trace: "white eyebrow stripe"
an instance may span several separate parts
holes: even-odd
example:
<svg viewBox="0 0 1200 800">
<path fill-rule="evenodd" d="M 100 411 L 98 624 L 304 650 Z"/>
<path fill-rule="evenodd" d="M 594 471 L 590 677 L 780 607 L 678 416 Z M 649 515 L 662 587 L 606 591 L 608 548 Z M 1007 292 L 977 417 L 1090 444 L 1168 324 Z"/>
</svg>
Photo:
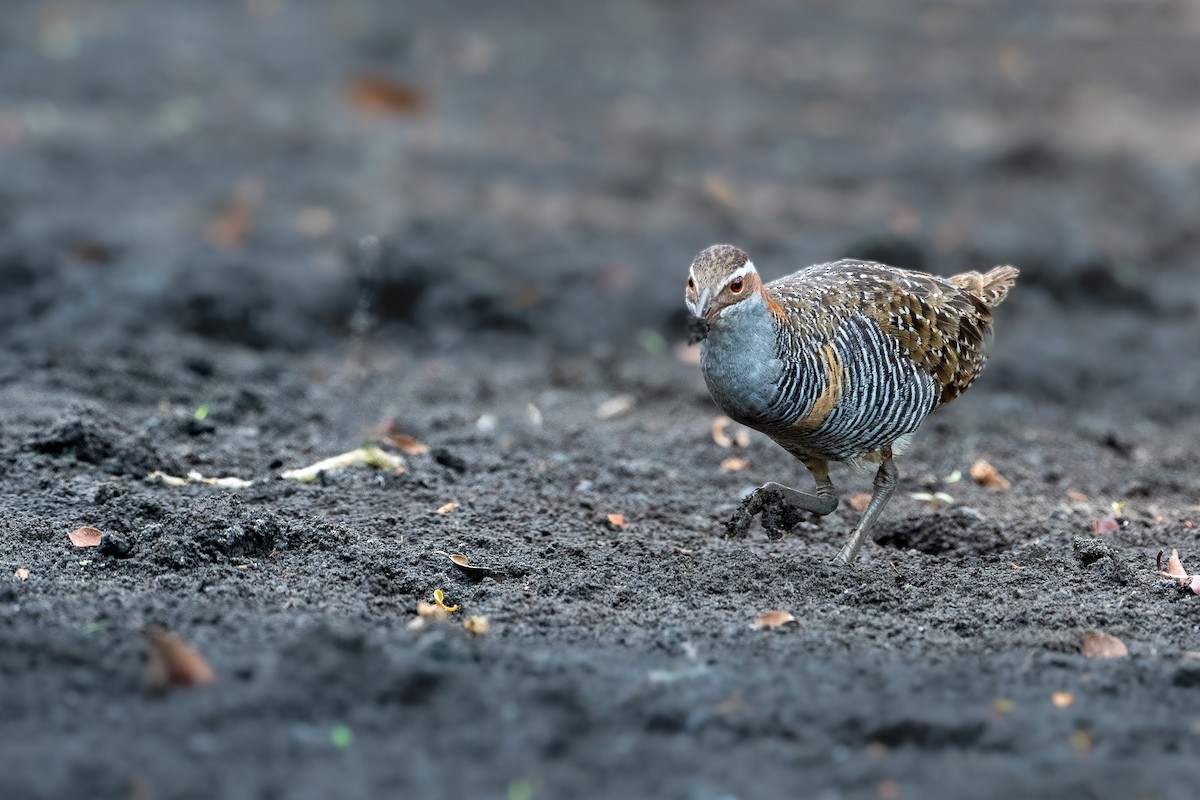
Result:
<svg viewBox="0 0 1200 800">
<path fill-rule="evenodd" d="M 730 275 L 726 282 L 726 284 L 737 278 L 744 278 L 750 274 L 756 274 L 756 269 L 753 262 L 747 261 L 743 267 Z"/>
</svg>

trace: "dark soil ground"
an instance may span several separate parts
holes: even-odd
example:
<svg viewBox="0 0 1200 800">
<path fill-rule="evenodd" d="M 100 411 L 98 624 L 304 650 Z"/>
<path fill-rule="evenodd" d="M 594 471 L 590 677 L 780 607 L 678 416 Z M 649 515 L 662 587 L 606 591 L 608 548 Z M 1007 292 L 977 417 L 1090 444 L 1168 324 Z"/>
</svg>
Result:
<svg viewBox="0 0 1200 800">
<path fill-rule="evenodd" d="M 1172 548 L 1200 569 L 1200 364 L 1200 5 L 1186 0 L 1009 2 L 615 3 L 133 2 L 5 0 L 0 36 L 0 798 L 671 798 L 1196 797 L 1200 746 L 1200 598 L 1157 576 L 1155 553 Z M 855 254 L 945 274 L 1009 262 L 1023 277 L 998 314 L 992 364 L 972 391 L 929 421 L 900 465 L 903 486 L 853 569 L 828 566 L 856 515 L 848 505 L 776 542 L 720 536 L 742 492 L 768 479 L 807 485 L 802 467 L 763 437 L 726 451 L 709 434 L 715 412 L 696 369 L 680 360 L 683 279 L 693 253 L 717 240 L 741 243 L 770 278 L 815 261 Z M 388 421 L 430 446 L 401 475 L 358 466 L 303 485 L 279 474 L 354 448 Z M 212 686 L 148 691 L 144 626 L 162 625 L 197 647 L 218 675 Z M 146 476 L 154 470 L 253 479 L 246 489 L 167 485 Z M 439 589 L 462 608 L 448 622 L 410 629 L 417 605 Z M 1007 492 L 946 478 L 983 458 L 1012 482 Z M 1080 652 L 1087 631 L 1119 636 L 1129 655 L 1100 661 Z M 421 98 L 346 86 L 359 73 L 402 81 L 426 94 Z M 66 533 L 84 524 L 106 532 L 99 549 L 74 549 Z M 845 499 L 870 488 L 870 474 L 834 472 Z M 789 610 L 798 625 L 756 631 L 765 609 Z M 459 571 L 441 551 L 502 571 L 487 578 Z M 601 421 L 596 409 L 624 394 L 629 411 Z M 488 617 L 485 636 L 462 630 L 464 615 Z M 1093 531 L 1123 501 L 1117 531 Z M 729 456 L 748 459 L 744 471 L 720 471 Z M 937 508 L 911 494 L 947 492 Z"/>
</svg>

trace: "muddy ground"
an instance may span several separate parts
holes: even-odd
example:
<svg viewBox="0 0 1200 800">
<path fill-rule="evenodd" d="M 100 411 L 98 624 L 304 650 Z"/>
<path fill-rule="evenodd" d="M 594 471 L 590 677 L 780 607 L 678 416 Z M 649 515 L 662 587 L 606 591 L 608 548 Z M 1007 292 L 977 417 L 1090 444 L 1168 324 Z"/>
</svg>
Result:
<svg viewBox="0 0 1200 800">
<path fill-rule="evenodd" d="M 1199 8 L 1195 2 L 1006 2 L 618 3 L 124 2 L 7 0 L 0 24 L 0 790 L 2 798 L 668 798 L 1195 797 L 1200 724 L 1200 599 L 1156 575 L 1155 552 L 1172 548 L 1200 569 L 1200 473 L 1196 468 L 1200 279 Z M 848 505 L 776 542 L 720 536 L 742 492 L 767 479 L 806 485 L 802 468 L 762 436 L 730 451 L 712 441 L 713 408 L 695 367 L 680 361 L 682 284 L 691 255 L 714 241 L 739 242 L 772 278 L 812 261 L 857 254 L 942 273 L 1014 262 L 1023 279 L 999 311 L 992 361 L 979 384 L 926 424 L 901 466 L 902 486 L 853 570 L 828 565 L 856 515 Z M 278 474 L 356 447 L 389 421 L 429 446 L 401 475 L 359 466 L 301 485 Z M 206 688 L 148 691 L 143 627 L 160 624 L 195 645 L 218 675 Z M 165 485 L 146 476 L 155 470 L 252 479 L 246 489 Z M 460 608 L 449 622 L 409 629 L 416 607 L 440 588 Z M 1007 491 L 945 479 L 986 458 L 1012 483 Z M 1120 637 L 1129 655 L 1102 661 L 1080 653 L 1089 630 Z M 66 533 L 84 524 L 106 532 L 99 549 L 75 549 Z M 799 624 L 771 631 L 753 628 L 764 609 L 787 609 Z M 462 572 L 439 552 L 456 552 L 500 572 L 487 578 Z M 835 470 L 844 498 L 868 490 L 871 476 Z M 460 627 L 463 615 L 487 616 L 491 631 L 475 637 Z M 361 73 L 406 83 L 402 86 L 346 88 Z M 628 412 L 597 420 L 601 403 L 630 395 Z M 1093 530 L 1122 501 L 1116 531 Z M 912 493 L 952 495 L 936 507 Z"/>
</svg>

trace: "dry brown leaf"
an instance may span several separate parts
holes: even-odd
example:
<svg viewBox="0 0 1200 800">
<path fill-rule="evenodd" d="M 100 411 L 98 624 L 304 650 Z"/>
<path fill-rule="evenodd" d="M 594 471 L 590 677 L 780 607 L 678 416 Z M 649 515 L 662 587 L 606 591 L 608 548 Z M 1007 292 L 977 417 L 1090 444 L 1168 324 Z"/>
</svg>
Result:
<svg viewBox="0 0 1200 800">
<path fill-rule="evenodd" d="M 597 407 L 596 414 L 597 419 L 603 421 L 617 418 L 631 413 L 636 405 L 636 400 L 632 394 L 622 394 L 606 400 Z"/>
<path fill-rule="evenodd" d="M 1066 493 L 1068 500 L 1078 503 L 1083 503 L 1087 502 L 1089 498 L 1085 493 L 1075 490 L 1068 490 Z"/>
<path fill-rule="evenodd" d="M 442 515 L 450 514 L 456 510 L 456 503 L 452 502 L 447 502 L 435 510 L 435 514 Z"/>
<path fill-rule="evenodd" d="M 469 616 L 464 619 L 463 626 L 466 631 L 474 635 L 484 635 L 488 633 L 490 629 L 490 624 L 487 616 Z"/>
<path fill-rule="evenodd" d="M 733 422 L 729 417 L 719 416 L 713 419 L 711 431 L 713 440 L 717 445 L 723 448 L 730 448 L 735 446 L 743 448 L 749 446 L 749 435 L 745 430 L 740 428 L 735 431 L 731 437 L 728 432 L 728 428 Z"/>
<path fill-rule="evenodd" d="M 707 173 L 703 179 L 704 191 L 707 196 L 721 206 L 728 209 L 736 208 L 736 198 L 732 186 L 722 177 L 714 173 Z"/>
<path fill-rule="evenodd" d="M 428 106 L 428 96 L 422 91 L 405 83 L 392 79 L 379 76 L 362 74 L 352 78 L 345 88 L 345 96 L 354 108 L 364 115 L 375 116 L 414 115 L 424 112 Z"/>
<path fill-rule="evenodd" d="M 1089 658 L 1104 659 L 1112 659 L 1128 656 L 1127 646 L 1118 638 L 1110 634 L 1098 631 L 1089 631 L 1083 637 L 1081 644 L 1081 649 L 1084 656 Z"/>
<path fill-rule="evenodd" d="M 422 600 L 418 602 L 416 611 L 419 619 L 444 619 L 447 615 L 446 610 L 437 604 Z"/>
<path fill-rule="evenodd" d="M 723 460 L 720 465 L 720 472 L 727 473 L 742 471 L 746 469 L 749 465 L 748 459 L 743 458 L 731 457 Z"/>
<path fill-rule="evenodd" d="M 1074 700 L 1073 694 L 1068 692 L 1054 692 L 1051 696 L 1051 703 L 1057 708 L 1066 708 L 1073 704 Z"/>
<path fill-rule="evenodd" d="M 68 535 L 71 542 L 77 548 L 95 547 L 99 545 L 101 540 L 102 535 L 101 531 L 92 527 L 84 526 L 71 531 Z"/>
<path fill-rule="evenodd" d="M 442 551 L 437 551 L 446 556 L 449 560 L 462 570 L 481 578 L 486 577 L 500 578 L 508 576 L 504 570 L 475 565 L 471 564 L 467 556 L 459 553 L 446 553 Z"/>
<path fill-rule="evenodd" d="M 1166 572 L 1161 571 L 1161 558 L 1163 553 L 1160 549 L 1158 556 L 1158 564 L 1161 576 L 1175 578 L 1185 583 L 1190 577 L 1185 568 L 1184 568 L 1178 555 L 1177 549 L 1173 549 L 1171 555 L 1168 560 L 1168 567 Z"/>
<path fill-rule="evenodd" d="M 627 525 L 624 515 L 614 513 L 607 515 L 607 520 L 609 524 L 618 529 L 624 529 Z"/>
<path fill-rule="evenodd" d="M 787 625 L 798 625 L 796 618 L 789 612 L 782 610 L 768 610 L 760 614 L 753 625 L 757 629 L 775 629 Z"/>
<path fill-rule="evenodd" d="M 148 681 L 152 689 L 161 690 L 169 686 L 188 687 L 210 684 L 216 680 L 215 672 L 206 660 L 193 648 L 176 635 L 160 627 L 148 627 L 142 631 L 149 648 Z"/>
<path fill-rule="evenodd" d="M 390 444 L 408 455 L 426 455 L 429 451 L 429 447 L 413 437 L 400 431 L 396 423 L 393 419 L 383 427 L 382 434 L 383 438 Z"/>
<path fill-rule="evenodd" d="M 995 467 L 985 460 L 980 459 L 973 464 L 970 470 L 970 475 L 975 482 L 988 488 L 999 490 L 1008 490 L 1012 485 Z"/>
<path fill-rule="evenodd" d="M 698 366 L 700 363 L 700 349 L 699 345 L 692 345 L 681 343 L 675 349 L 676 358 L 682 363 L 691 366 Z"/>
<path fill-rule="evenodd" d="M 1116 532 L 1120 529 L 1120 525 L 1114 518 L 1103 518 L 1093 520 L 1093 530 L 1095 534 L 1102 535 Z"/>
<path fill-rule="evenodd" d="M 864 492 L 856 494 L 848 500 L 849 505 L 856 511 L 861 513 L 865 511 L 870 502 L 872 495 Z"/>
<path fill-rule="evenodd" d="M 28 568 L 18 568 L 13 573 L 14 577 L 19 580 L 23 581 L 28 579 L 31 573 Z"/>
</svg>

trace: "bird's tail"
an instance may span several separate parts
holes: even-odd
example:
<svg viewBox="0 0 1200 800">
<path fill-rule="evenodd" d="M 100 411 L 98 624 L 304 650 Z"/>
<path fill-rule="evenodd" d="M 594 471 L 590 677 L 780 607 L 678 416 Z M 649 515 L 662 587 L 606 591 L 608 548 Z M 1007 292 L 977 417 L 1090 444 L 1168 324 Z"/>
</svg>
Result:
<svg viewBox="0 0 1200 800">
<path fill-rule="evenodd" d="M 1019 271 L 1013 266 L 997 266 L 983 274 L 974 271 L 953 276 L 948 279 L 950 283 L 980 299 L 989 308 L 997 306 L 1004 300 L 1008 292 L 1015 284 Z"/>
</svg>

